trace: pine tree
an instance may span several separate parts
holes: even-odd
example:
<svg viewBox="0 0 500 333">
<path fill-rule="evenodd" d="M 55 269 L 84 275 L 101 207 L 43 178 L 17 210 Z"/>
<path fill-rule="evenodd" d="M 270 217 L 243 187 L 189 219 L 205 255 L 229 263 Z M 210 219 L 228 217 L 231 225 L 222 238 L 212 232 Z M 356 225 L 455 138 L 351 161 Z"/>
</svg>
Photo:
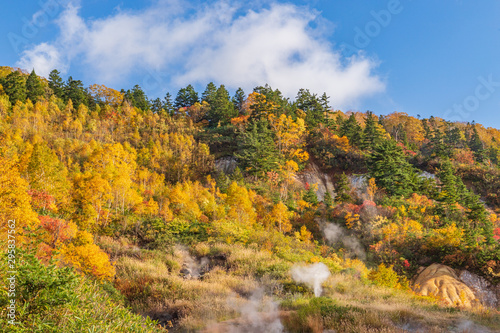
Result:
<svg viewBox="0 0 500 333">
<path fill-rule="evenodd" d="M 333 124 L 334 120 L 332 117 L 333 111 L 331 108 L 329 100 L 330 98 L 326 93 L 323 93 L 319 100 L 322 107 L 324 116 L 324 121 L 322 122 L 328 126 L 334 125 Z"/>
<path fill-rule="evenodd" d="M 304 194 L 302 198 L 303 200 L 314 205 L 318 204 L 319 203 L 316 192 L 314 190 L 312 186 L 309 186 Z"/>
<path fill-rule="evenodd" d="M 413 168 L 408 162 L 402 148 L 397 145 L 395 141 L 391 140 L 386 140 L 377 146 L 376 146 L 369 159 L 368 164 L 370 175 L 375 178 L 378 187 L 385 188 L 390 195 L 405 196 L 411 194 L 415 185 L 411 183 L 412 174 L 414 173 Z"/>
<path fill-rule="evenodd" d="M 229 94 L 222 84 L 216 91 L 213 98 L 208 115 L 209 124 L 214 127 L 220 123 L 222 125 L 229 123 L 232 118 L 237 116 L 237 114 L 231 101 L 230 102 Z"/>
<path fill-rule="evenodd" d="M 62 79 L 58 70 L 55 69 L 50 72 L 49 77 L 49 88 L 51 88 L 53 92 L 56 97 L 63 98 L 64 92 L 64 83 Z"/>
<path fill-rule="evenodd" d="M 243 104 L 245 100 L 245 94 L 242 88 L 238 88 L 235 93 L 235 94 L 232 99 L 232 102 L 234 106 L 235 110 L 236 110 L 239 112 L 243 111 L 242 110 Z"/>
<path fill-rule="evenodd" d="M 354 113 L 350 115 L 350 117 L 345 121 L 344 121 L 340 127 L 340 136 L 346 136 L 349 140 L 350 143 L 354 145 L 358 145 L 361 143 L 362 137 L 362 131 L 361 127 L 357 121 L 355 117 Z"/>
<path fill-rule="evenodd" d="M 478 162 L 482 162 L 485 158 L 485 151 L 483 143 L 475 126 L 474 124 L 473 127 L 468 144 L 469 148 L 474 152 L 475 157 Z"/>
<path fill-rule="evenodd" d="M 448 153 L 448 151 L 447 147 L 445 143 L 445 139 L 439 127 L 436 127 L 433 132 L 432 130 L 431 147 L 431 155 L 433 155 L 441 157 L 446 157 Z"/>
<path fill-rule="evenodd" d="M 170 93 L 168 91 L 164 99 L 163 108 L 167 113 L 169 115 L 173 115 L 174 111 L 174 106 L 172 101 L 172 97 Z"/>
<path fill-rule="evenodd" d="M 350 193 L 349 180 L 345 173 L 343 173 L 340 177 L 337 183 L 335 188 L 336 194 L 335 201 L 339 203 L 348 202 L 350 202 L 352 199 L 349 193 Z"/>
<path fill-rule="evenodd" d="M 146 111 L 150 109 L 150 103 L 145 93 L 139 85 L 135 85 L 132 90 L 132 99 L 131 101 L 133 106 L 138 108 L 144 111 Z"/>
<path fill-rule="evenodd" d="M 300 89 L 297 95 L 296 100 L 296 104 L 297 108 L 303 110 L 306 114 L 305 120 L 307 127 L 311 129 L 317 127 L 319 123 L 324 123 L 325 117 L 325 109 L 324 102 L 322 103 L 318 98 L 316 94 L 311 94 L 308 89 Z"/>
<path fill-rule="evenodd" d="M 70 76 L 68 79 L 66 84 L 63 89 L 63 96 L 65 101 L 71 100 L 75 108 L 81 104 L 88 105 L 88 101 L 86 92 L 84 88 L 81 80 L 75 80 Z"/>
<path fill-rule="evenodd" d="M 16 101 L 20 101 L 24 102 L 26 99 L 26 87 L 25 80 L 21 73 L 17 71 L 13 71 L 4 78 L 1 83 L 5 92 L 9 97 L 10 103 L 15 105 Z"/>
<path fill-rule="evenodd" d="M 463 203 L 468 209 L 467 214 L 467 218 L 475 223 L 475 228 L 479 225 L 484 224 L 487 220 L 487 213 L 484 204 L 480 200 L 480 196 L 474 194 L 468 191 L 464 199 Z"/>
<path fill-rule="evenodd" d="M 333 199 L 329 192 L 327 191 L 324 196 L 323 203 L 328 207 L 332 207 L 333 205 Z"/>
<path fill-rule="evenodd" d="M 441 191 L 438 196 L 438 200 L 447 204 L 451 206 L 453 204 L 459 201 L 460 195 L 458 187 L 461 180 L 457 177 L 455 175 L 454 169 L 449 159 L 445 159 L 442 163 L 439 171 L 437 175 L 442 183 L 441 187 Z"/>
<path fill-rule="evenodd" d="M 240 134 L 239 147 L 239 152 L 235 155 L 247 173 L 253 175 L 257 175 L 278 169 L 280 160 L 279 159 L 279 153 L 273 139 L 273 133 L 269 128 L 267 120 L 263 119 L 257 121 L 253 121 L 248 131 Z"/>
<path fill-rule="evenodd" d="M 160 113 L 162 111 L 163 105 L 163 104 L 160 98 L 155 98 L 151 103 L 151 111 L 153 111 L 155 113 Z"/>
<path fill-rule="evenodd" d="M 202 94 L 202 96 L 201 100 L 206 102 L 211 105 L 214 103 L 215 97 L 217 90 L 217 88 L 213 82 L 209 82 L 211 83 L 208 83 L 205 90 Z"/>
<path fill-rule="evenodd" d="M 422 121 L 422 125 L 424 130 L 424 138 L 428 140 L 431 140 L 432 136 L 432 133 L 429 127 L 427 119 L 423 119 Z"/>
<path fill-rule="evenodd" d="M 244 178 L 240 168 L 238 167 L 237 166 L 231 175 L 230 178 L 233 182 L 234 181 L 240 185 L 243 185 L 244 183 Z"/>
<path fill-rule="evenodd" d="M 340 130 L 344 122 L 344 120 L 340 112 L 339 112 L 336 117 L 333 125 L 333 129 L 340 134 L 341 130 Z"/>
<path fill-rule="evenodd" d="M 197 102 L 199 102 L 199 99 L 198 94 L 195 90 L 193 86 L 189 84 L 187 87 L 183 88 L 180 89 L 175 99 L 174 107 L 177 109 L 184 107 L 188 107 L 193 105 Z"/>
<path fill-rule="evenodd" d="M 382 138 L 382 134 L 380 130 L 377 125 L 377 123 L 371 111 L 368 111 L 365 122 L 365 128 L 363 131 L 362 148 L 369 150 L 372 150 L 375 146 L 381 142 Z"/>
<path fill-rule="evenodd" d="M 453 127 L 449 126 L 445 133 L 445 141 L 446 145 L 450 148 L 459 148 L 463 146 L 464 135 L 462 131 L 457 127 Z"/>
<path fill-rule="evenodd" d="M 43 95 L 43 87 L 41 82 L 33 69 L 31 73 L 28 77 L 26 81 L 27 98 L 29 98 L 34 104 L 38 99 L 39 97 Z"/>
</svg>

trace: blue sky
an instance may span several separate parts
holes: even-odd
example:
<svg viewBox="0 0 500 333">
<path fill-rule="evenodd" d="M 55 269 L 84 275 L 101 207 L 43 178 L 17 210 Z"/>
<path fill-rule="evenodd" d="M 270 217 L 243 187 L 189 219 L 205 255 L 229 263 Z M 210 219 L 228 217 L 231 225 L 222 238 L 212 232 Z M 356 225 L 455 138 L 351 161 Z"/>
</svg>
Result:
<svg viewBox="0 0 500 333">
<path fill-rule="evenodd" d="M 45 76 L 54 66 L 66 76 L 82 79 L 86 85 L 98 82 L 120 90 L 139 84 L 150 97 L 163 97 L 169 90 L 174 96 L 179 88 L 191 83 L 201 92 L 209 81 L 226 85 L 231 92 L 241 85 L 248 94 L 254 86 L 268 83 L 293 99 L 299 88 L 307 88 L 319 94 L 327 92 L 334 107 L 344 110 L 373 110 L 377 115 L 397 111 L 428 117 L 432 115 L 465 122 L 474 120 L 487 126 L 500 128 L 500 2 L 493 0 L 473 1 L 437 0 L 359 0 L 233 1 L 196 1 L 160 0 L 153 1 L 71 0 L 27 0 L 23 1 L 2 1 L 0 64 L 32 69 Z"/>
</svg>

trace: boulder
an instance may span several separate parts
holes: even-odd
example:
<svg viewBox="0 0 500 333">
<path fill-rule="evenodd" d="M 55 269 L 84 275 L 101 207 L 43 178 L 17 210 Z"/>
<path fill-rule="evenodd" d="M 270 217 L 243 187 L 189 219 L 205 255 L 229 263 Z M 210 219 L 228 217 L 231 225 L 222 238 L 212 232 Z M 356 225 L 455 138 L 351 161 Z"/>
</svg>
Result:
<svg viewBox="0 0 500 333">
<path fill-rule="evenodd" d="M 484 305 L 490 307 L 497 307 L 499 304 L 496 288 L 488 281 L 482 277 L 479 276 L 466 270 L 461 271 L 459 276 L 460 280 L 468 286 L 472 290 L 479 301 Z"/>
<path fill-rule="evenodd" d="M 439 264 L 432 264 L 420 273 L 414 283 L 414 291 L 424 296 L 436 296 L 440 298 L 449 305 L 454 305 L 469 308 L 478 301 L 472 290 L 467 285 L 460 281 L 455 271 L 451 268 L 447 266 Z"/>
</svg>

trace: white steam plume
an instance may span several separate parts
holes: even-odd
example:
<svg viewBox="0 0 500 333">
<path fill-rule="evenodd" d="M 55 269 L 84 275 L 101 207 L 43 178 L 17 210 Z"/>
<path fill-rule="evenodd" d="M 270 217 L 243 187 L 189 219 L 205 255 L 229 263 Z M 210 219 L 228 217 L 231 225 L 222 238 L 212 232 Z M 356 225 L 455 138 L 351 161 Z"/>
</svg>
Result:
<svg viewBox="0 0 500 333">
<path fill-rule="evenodd" d="M 204 332 L 209 333 L 260 333 L 264 332 L 275 333 L 282 333 L 284 328 L 280 320 L 279 313 L 278 304 L 268 297 L 264 295 L 263 289 L 259 288 L 253 292 L 249 299 L 243 299 L 235 297 L 231 297 L 228 301 L 229 305 L 237 312 L 241 315 L 239 318 L 209 325 Z"/>
<path fill-rule="evenodd" d="M 358 240 L 353 236 L 347 235 L 344 229 L 337 225 L 332 223 L 322 223 L 322 231 L 325 237 L 330 244 L 340 241 L 345 247 L 354 253 L 363 260 L 366 259 L 366 254 L 362 246 Z"/>
<path fill-rule="evenodd" d="M 317 263 L 307 266 L 299 266 L 293 267 L 291 271 L 292 277 L 296 282 L 304 283 L 313 288 L 316 297 L 320 296 L 322 292 L 322 283 L 330 276 L 330 272 L 328 268 L 325 264 L 321 263 Z"/>
</svg>

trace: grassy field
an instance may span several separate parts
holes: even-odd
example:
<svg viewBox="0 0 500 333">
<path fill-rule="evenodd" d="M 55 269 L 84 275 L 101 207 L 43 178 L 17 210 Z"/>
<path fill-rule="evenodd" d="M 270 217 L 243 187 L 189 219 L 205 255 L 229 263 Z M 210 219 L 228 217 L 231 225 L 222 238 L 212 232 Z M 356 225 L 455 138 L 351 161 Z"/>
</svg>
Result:
<svg viewBox="0 0 500 333">
<path fill-rule="evenodd" d="M 266 331 L 309 332 L 440 332 L 500 332 L 500 313 L 496 310 L 479 307 L 467 310 L 443 305 L 438 299 L 419 296 L 404 288 L 398 289 L 381 286 L 368 278 L 370 270 L 358 261 L 342 260 L 339 266 L 331 270 L 332 274 L 324 283 L 321 297 L 316 297 L 309 286 L 292 281 L 290 270 L 294 263 L 280 258 L 269 252 L 239 245 L 199 243 L 190 247 L 177 245 L 167 250 L 144 250 L 129 244 L 126 239 L 116 240 L 102 236 L 100 244 L 116 263 L 117 273 L 114 285 L 125 297 L 132 311 L 156 320 L 171 332 L 237 332 L 243 327 L 250 332 Z"/>
</svg>

